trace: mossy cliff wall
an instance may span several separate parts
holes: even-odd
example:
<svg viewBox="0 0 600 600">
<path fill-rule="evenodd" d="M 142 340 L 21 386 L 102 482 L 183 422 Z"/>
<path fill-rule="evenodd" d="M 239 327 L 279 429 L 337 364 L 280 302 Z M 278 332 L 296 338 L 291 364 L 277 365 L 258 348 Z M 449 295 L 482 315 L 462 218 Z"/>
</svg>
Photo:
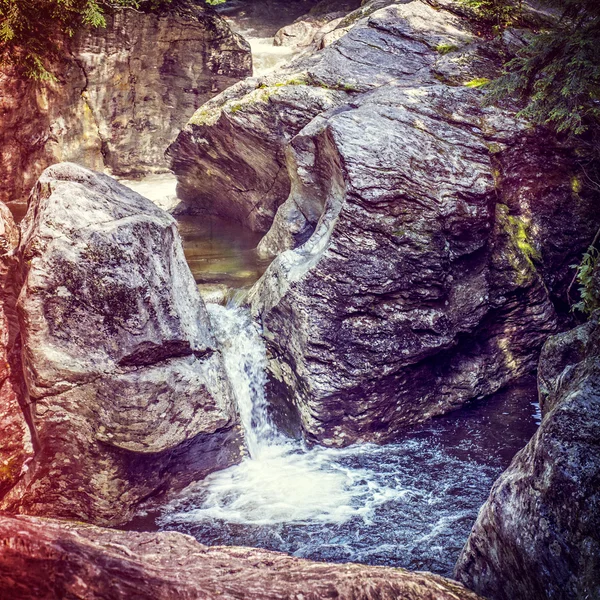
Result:
<svg viewBox="0 0 600 600">
<path fill-rule="evenodd" d="M 251 57 L 248 45 L 241 37 L 233 33 L 225 22 L 209 8 L 191 5 L 153 14 L 128 10 L 109 15 L 106 29 L 79 31 L 74 38 L 63 40 L 63 55 L 51 67 L 58 80 L 50 83 L 40 83 L 25 79 L 8 69 L 0 73 L 0 165 L 3 175 L 0 185 L 0 200 L 6 203 L 25 201 L 33 184 L 44 168 L 56 162 L 72 161 L 97 170 L 107 169 L 116 175 L 134 176 L 138 174 L 167 170 L 164 151 L 196 109 L 214 95 L 251 73 Z"/>
</svg>

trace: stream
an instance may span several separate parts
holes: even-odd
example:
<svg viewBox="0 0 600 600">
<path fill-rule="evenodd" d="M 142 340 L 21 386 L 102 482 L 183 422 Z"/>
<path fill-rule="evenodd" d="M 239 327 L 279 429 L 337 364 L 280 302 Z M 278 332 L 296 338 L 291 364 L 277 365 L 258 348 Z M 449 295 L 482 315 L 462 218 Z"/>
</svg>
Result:
<svg viewBox="0 0 600 600">
<path fill-rule="evenodd" d="M 538 418 L 534 377 L 524 379 L 516 386 L 472 406 L 414 428 L 386 447 L 367 444 L 342 449 L 308 448 L 300 441 L 289 439 L 278 432 L 269 419 L 265 391 L 266 354 L 260 333 L 246 310 L 232 304 L 227 307 L 215 304 L 208 305 L 212 325 L 224 356 L 227 373 L 232 381 L 246 440 L 247 454 L 241 464 L 213 474 L 189 488 L 165 509 L 158 521 L 160 529 L 182 531 L 209 545 L 247 545 L 286 552 L 300 557 L 337 562 L 357 562 L 425 570 L 449 576 L 478 512 L 497 476 L 507 467 L 513 455 L 522 448 L 534 432 Z"/>
<path fill-rule="evenodd" d="M 207 545 L 244 545 L 282 551 L 300 557 L 338 562 L 348 561 L 425 570 L 449 576 L 478 512 L 493 483 L 535 431 L 539 418 L 535 380 L 532 376 L 490 398 L 412 429 L 387 446 L 364 444 L 343 449 L 311 448 L 278 432 L 269 417 L 266 393 L 266 351 L 258 328 L 247 310 L 237 305 L 238 291 L 248 289 L 263 273 L 267 265 L 259 260 L 255 249 L 260 237 L 233 223 L 204 216 L 177 216 L 187 260 L 208 308 L 213 329 L 224 356 L 227 373 L 232 382 L 248 451 L 240 464 L 214 474 L 186 489 L 158 518 L 159 529 L 185 532 Z M 231 0 L 221 11 L 234 28 L 248 37 L 254 53 L 255 75 L 267 72 L 293 56 L 292 50 L 271 46 L 275 28 L 254 29 L 252 12 L 243 8 L 249 6 L 258 10 L 259 3 Z M 176 202 L 174 176 L 166 175 L 150 181 L 124 182 L 168 209 Z"/>
</svg>

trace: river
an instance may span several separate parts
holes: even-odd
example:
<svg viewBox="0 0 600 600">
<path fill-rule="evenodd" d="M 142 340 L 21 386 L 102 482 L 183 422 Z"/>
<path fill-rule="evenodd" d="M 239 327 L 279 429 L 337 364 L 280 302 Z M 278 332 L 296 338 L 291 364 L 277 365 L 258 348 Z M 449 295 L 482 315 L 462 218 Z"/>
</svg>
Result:
<svg viewBox="0 0 600 600">
<path fill-rule="evenodd" d="M 183 495 L 165 509 L 158 521 L 162 529 L 186 532 L 208 545 L 248 545 L 287 552 L 300 557 L 340 562 L 349 561 L 427 570 L 451 576 L 453 566 L 493 482 L 536 429 L 535 378 L 526 378 L 517 385 L 479 403 L 408 431 L 393 444 L 382 446 L 367 444 L 341 449 L 307 448 L 302 441 L 289 439 L 277 431 L 270 420 L 265 389 L 266 352 L 258 328 L 244 308 L 209 304 L 209 313 L 233 386 L 244 430 L 248 453 L 241 464 L 214 474 L 187 489 Z"/>
</svg>

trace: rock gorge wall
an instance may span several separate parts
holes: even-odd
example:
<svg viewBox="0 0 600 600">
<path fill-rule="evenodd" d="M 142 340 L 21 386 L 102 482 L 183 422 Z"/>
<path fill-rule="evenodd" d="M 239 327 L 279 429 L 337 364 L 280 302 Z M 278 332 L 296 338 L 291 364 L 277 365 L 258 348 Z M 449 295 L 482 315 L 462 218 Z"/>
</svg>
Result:
<svg viewBox="0 0 600 600">
<path fill-rule="evenodd" d="M 131 519 L 142 500 L 175 490 L 239 460 L 241 443 L 232 393 L 210 326 L 208 315 L 188 267 L 174 219 L 147 200 L 110 178 L 67 162 L 46 169 L 32 192 L 28 212 L 21 226 L 17 279 L 13 284 L 20 292 L 17 304 L 19 323 L 10 320 L 11 339 L 5 340 L 7 354 L 20 352 L 22 372 L 12 374 L 22 382 L 21 412 L 11 392 L 2 387 L 3 411 L 9 412 L 10 438 L 3 435 L 0 453 L 8 458 L 15 486 L 0 501 L 0 507 L 8 511 L 60 517 L 107 525 L 120 525 Z M 29 420 L 35 453 L 26 470 L 16 470 L 31 453 L 28 434 L 22 427 L 22 413 Z M 17 237 L 8 218 L 4 225 L 13 246 Z"/>
<path fill-rule="evenodd" d="M 243 81 L 201 107 L 168 151 L 185 201 L 197 210 L 226 215 L 267 233 L 258 249 L 276 259 L 250 294 L 253 311 L 262 321 L 270 352 L 271 397 L 294 404 L 306 433 L 321 444 L 340 445 L 369 440 L 390 440 L 399 429 L 485 396 L 536 367 L 541 345 L 557 325 L 553 302 L 570 281 L 568 268 L 590 241 L 600 220 L 597 200 L 582 190 L 572 155 L 514 117 L 509 108 L 481 108 L 482 93 L 469 83 L 495 74 L 501 62 L 499 48 L 480 37 L 450 3 L 413 2 L 369 2 L 340 22 L 338 28 L 323 38 L 323 49 L 292 64 L 282 74 Z"/>
<path fill-rule="evenodd" d="M 600 313 L 596 312 L 589 322 L 573 330 L 550 338 L 543 347 L 539 369 L 539 389 L 543 418 L 540 428 L 526 447 L 516 455 L 512 463 L 495 484 L 488 500 L 482 508 L 456 567 L 456 578 L 491 600 L 560 600 L 600 598 Z"/>
<path fill-rule="evenodd" d="M 206 600 L 216 598 L 227 600 L 319 600 L 323 598 L 348 600 L 482 600 L 477 595 L 455 582 L 429 573 L 411 572 L 402 569 L 348 564 L 343 565 L 313 562 L 259 549 L 203 546 L 189 536 L 178 533 L 145 533 L 123 532 L 41 518 L 0 516 L 0 540 L 3 550 L 0 554 L 0 600 L 59 600 L 81 596 L 89 600 L 174 600 Z"/>
<path fill-rule="evenodd" d="M 157 13 L 143 13 L 131 10 L 119 11 L 107 17 L 107 29 L 79 30 L 74 38 L 62 41 L 62 57 L 51 64 L 58 81 L 51 83 L 39 83 L 24 79 L 8 69 L 0 73 L 0 167 L 4 175 L 0 184 L 0 202 L 25 202 L 31 188 L 45 167 L 61 161 L 73 161 L 96 170 L 109 169 L 114 175 L 135 176 L 143 173 L 167 170 L 164 151 L 196 109 L 214 95 L 251 73 L 251 57 L 248 44 L 209 8 L 191 3 Z"/>
<path fill-rule="evenodd" d="M 0 422 L 2 426 L 2 435 L 0 445 L 0 498 L 10 490 L 28 468 L 28 464 L 34 455 L 30 431 L 21 404 L 24 397 L 24 388 L 22 376 L 22 365 L 20 353 L 20 343 L 16 312 L 18 269 L 17 253 L 20 239 L 19 231 L 8 208 L 0 202 Z"/>
</svg>

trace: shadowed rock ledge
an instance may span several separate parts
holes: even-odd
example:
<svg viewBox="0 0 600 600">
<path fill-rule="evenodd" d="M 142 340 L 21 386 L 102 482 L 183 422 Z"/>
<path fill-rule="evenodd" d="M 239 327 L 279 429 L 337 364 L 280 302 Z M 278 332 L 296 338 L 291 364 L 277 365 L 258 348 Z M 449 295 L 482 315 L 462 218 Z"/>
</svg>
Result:
<svg viewBox="0 0 600 600">
<path fill-rule="evenodd" d="M 0 516 L 0 600 L 59 600 L 75 597 L 91 600 L 172 600 L 176 598 L 183 600 L 320 600 L 324 598 L 336 598 L 340 600 L 480 600 L 478 596 L 455 582 L 427 573 L 409 572 L 402 569 L 346 564 L 317 563 L 269 551 L 237 547 L 205 547 L 186 535 L 175 533 L 143 533 L 123 532 L 39 518 Z"/>
</svg>

